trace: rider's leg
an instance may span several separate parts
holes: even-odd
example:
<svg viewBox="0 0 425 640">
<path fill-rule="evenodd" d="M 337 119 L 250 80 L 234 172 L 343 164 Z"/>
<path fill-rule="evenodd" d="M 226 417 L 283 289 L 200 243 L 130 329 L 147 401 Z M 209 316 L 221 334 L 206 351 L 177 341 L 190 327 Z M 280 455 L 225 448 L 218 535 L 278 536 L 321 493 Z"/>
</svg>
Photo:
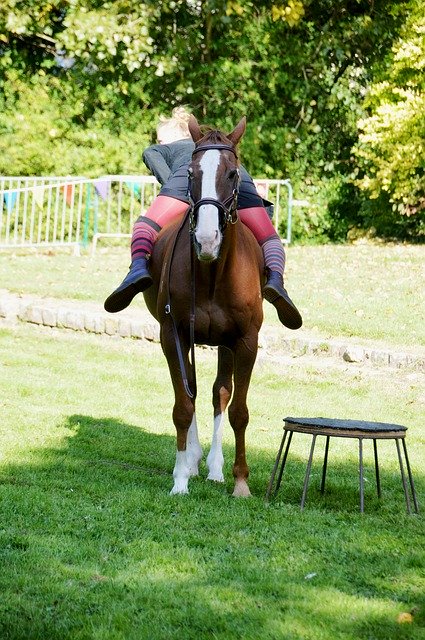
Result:
<svg viewBox="0 0 425 640">
<path fill-rule="evenodd" d="M 169 196 L 159 195 L 154 201 L 144 216 L 140 216 L 134 224 L 131 245 L 131 256 L 132 260 L 129 272 L 117 289 L 105 300 L 104 307 L 108 312 L 114 313 L 122 310 L 129 305 L 137 293 L 145 290 L 153 283 L 147 267 L 147 260 L 151 254 L 158 235 L 161 228 L 186 211 L 188 207 L 187 203 Z"/>
<path fill-rule="evenodd" d="M 276 307 L 280 321 L 290 329 L 297 329 L 301 327 L 302 323 L 301 315 L 287 293 L 283 283 L 283 276 L 285 265 L 285 253 L 281 241 L 272 224 L 264 207 L 251 207 L 238 210 L 241 221 L 250 229 L 262 248 L 267 275 L 267 281 L 264 288 L 264 297 Z"/>
</svg>

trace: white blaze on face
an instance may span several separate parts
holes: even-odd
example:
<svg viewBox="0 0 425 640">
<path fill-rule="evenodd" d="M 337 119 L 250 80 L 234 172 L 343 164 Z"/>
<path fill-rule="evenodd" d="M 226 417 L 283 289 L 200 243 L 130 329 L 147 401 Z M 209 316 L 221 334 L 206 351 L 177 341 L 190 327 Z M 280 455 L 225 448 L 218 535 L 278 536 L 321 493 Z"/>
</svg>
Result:
<svg viewBox="0 0 425 640">
<path fill-rule="evenodd" d="M 195 232 L 195 237 L 200 249 L 199 253 L 200 257 L 209 260 L 217 258 L 221 242 L 221 234 L 219 224 L 219 210 L 213 205 L 206 204 L 199 208 L 197 225 Z M 199 165 L 202 172 L 201 199 L 210 198 L 218 200 L 218 196 L 216 188 L 216 176 L 220 160 L 220 154 L 218 150 L 207 150 L 204 154 Z"/>
</svg>

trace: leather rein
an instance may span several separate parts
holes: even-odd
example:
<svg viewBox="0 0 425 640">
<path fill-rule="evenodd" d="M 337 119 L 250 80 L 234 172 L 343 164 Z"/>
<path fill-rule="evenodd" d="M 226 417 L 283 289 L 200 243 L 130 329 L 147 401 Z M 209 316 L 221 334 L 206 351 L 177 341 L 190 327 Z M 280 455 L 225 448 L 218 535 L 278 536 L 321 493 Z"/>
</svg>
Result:
<svg viewBox="0 0 425 640">
<path fill-rule="evenodd" d="M 195 399 L 197 391 L 195 357 L 195 267 L 194 234 L 196 226 L 196 215 L 202 205 L 214 205 L 219 211 L 223 220 L 223 228 L 229 223 L 234 224 L 238 221 L 237 208 L 237 202 L 240 178 L 239 169 L 237 172 L 232 195 L 223 202 L 213 198 L 202 198 L 195 202 L 191 194 L 191 184 L 193 173 L 189 165 L 188 174 L 188 195 L 190 206 L 175 236 L 168 265 L 168 288 L 167 303 L 165 307 L 165 313 L 170 316 L 182 380 L 185 391 L 189 398 Z M 189 337 L 190 357 L 189 364 L 192 375 L 193 390 L 190 386 L 176 321 L 172 312 L 170 285 L 171 271 L 176 245 L 186 223 L 187 217 L 189 217 L 191 280 L 191 293 L 189 327 Z M 237 155 L 233 146 L 221 144 L 201 145 L 193 150 L 192 157 L 198 152 L 210 150 L 223 150 L 232 152 L 237 160 Z"/>
</svg>

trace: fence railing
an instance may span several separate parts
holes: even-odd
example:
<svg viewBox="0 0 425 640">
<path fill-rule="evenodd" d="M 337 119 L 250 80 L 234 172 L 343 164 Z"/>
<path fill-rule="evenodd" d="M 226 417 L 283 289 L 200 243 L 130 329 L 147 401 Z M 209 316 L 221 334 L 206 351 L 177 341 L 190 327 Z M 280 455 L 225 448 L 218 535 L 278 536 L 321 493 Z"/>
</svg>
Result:
<svg viewBox="0 0 425 640">
<path fill-rule="evenodd" d="M 92 252 L 95 254 L 98 240 L 102 238 L 126 238 L 131 237 L 132 228 L 135 221 L 140 215 L 144 214 L 158 193 L 160 186 L 154 177 L 148 176 L 115 175 L 99 178 L 99 181 L 103 181 L 105 186 L 103 196 L 99 197 L 98 189 L 95 185 L 94 194 L 95 200 L 93 204 L 93 234 L 86 234 L 85 241 L 92 241 Z"/>
<path fill-rule="evenodd" d="M 68 176 L 40 177 L 0 177 L 0 249 L 34 247 L 70 246 L 78 253 L 80 246 L 87 247 L 91 242 L 94 253 L 100 238 L 118 239 L 131 237 L 132 228 L 136 219 L 145 212 L 158 193 L 160 187 L 154 177 L 133 175 L 105 175 L 95 179 Z M 286 215 L 285 236 L 281 241 L 288 245 L 291 241 L 292 207 L 293 200 L 290 180 L 254 179 L 260 195 L 273 203 L 273 222 L 278 231 Z"/>
<path fill-rule="evenodd" d="M 274 179 L 263 179 L 259 178 L 253 180 L 261 197 L 273 203 L 272 209 L 273 221 L 276 231 L 281 233 L 280 226 L 281 222 L 286 212 L 286 236 L 281 239 L 284 244 L 289 244 L 291 241 L 293 203 L 293 189 L 289 179 L 282 180 Z"/>
</svg>

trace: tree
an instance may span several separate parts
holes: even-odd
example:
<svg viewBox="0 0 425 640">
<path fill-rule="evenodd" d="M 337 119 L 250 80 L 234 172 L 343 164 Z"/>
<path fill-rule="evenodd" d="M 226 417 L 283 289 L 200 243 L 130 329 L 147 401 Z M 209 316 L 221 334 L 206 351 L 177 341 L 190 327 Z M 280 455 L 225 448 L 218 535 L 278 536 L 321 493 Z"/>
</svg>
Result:
<svg viewBox="0 0 425 640">
<path fill-rule="evenodd" d="M 248 118 L 248 128 L 242 144 L 243 162 L 252 174 L 274 178 L 291 177 L 297 195 L 313 202 L 315 207 L 297 217 L 294 236 L 343 239 L 351 226 L 371 224 L 363 212 L 369 196 L 350 180 L 355 173 L 358 180 L 366 177 L 369 160 L 351 152 L 359 140 L 358 121 L 365 118 L 365 93 L 369 83 L 385 80 L 385 61 L 415 0 L 195 0 L 150 0 L 143 3 L 129 0 L 33 0 L 4 0 L 0 8 L 0 151 L 0 171 L 87 174 L 141 170 L 140 149 L 153 139 L 158 114 L 169 113 L 176 104 L 188 104 L 201 120 L 228 129 L 244 113 Z"/>
<path fill-rule="evenodd" d="M 353 150 L 360 164 L 355 175 L 355 183 L 373 199 L 379 198 L 382 194 L 387 195 L 393 211 L 404 216 L 416 216 L 419 225 L 425 233 L 422 213 L 425 207 L 425 19 L 423 12 L 423 2 L 414 2 L 414 10 L 403 28 L 400 37 L 393 46 L 384 63 L 384 72 L 371 86 L 364 103 L 369 115 L 359 121 L 359 139 Z"/>
</svg>

